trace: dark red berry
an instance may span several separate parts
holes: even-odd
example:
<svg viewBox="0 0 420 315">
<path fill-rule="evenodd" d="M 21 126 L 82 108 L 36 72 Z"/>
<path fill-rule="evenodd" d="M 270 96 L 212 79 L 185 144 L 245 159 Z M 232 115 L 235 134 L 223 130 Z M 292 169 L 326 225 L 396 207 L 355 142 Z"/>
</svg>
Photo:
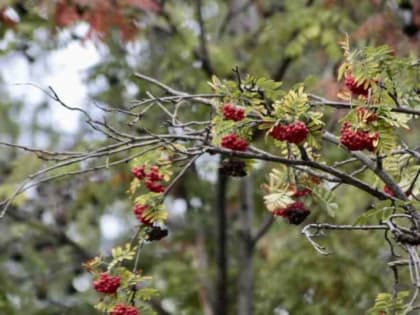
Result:
<svg viewBox="0 0 420 315">
<path fill-rule="evenodd" d="M 287 125 L 281 125 L 281 124 L 273 127 L 269 134 L 274 138 L 277 140 L 282 141 L 288 140 L 287 139 Z"/>
<path fill-rule="evenodd" d="M 235 134 L 232 134 L 234 133 L 223 136 L 221 140 L 221 145 L 222 147 L 237 151 L 246 151 L 248 147 L 248 144 L 246 140 L 239 137 Z"/>
<path fill-rule="evenodd" d="M 138 311 L 135 307 L 128 305 L 121 304 L 118 304 L 112 309 L 111 314 L 112 315 L 139 315 Z"/>
<path fill-rule="evenodd" d="M 281 141 L 286 141 L 292 143 L 299 144 L 305 140 L 309 132 L 309 131 L 304 122 L 300 121 L 298 121 L 288 124 L 282 124 L 274 126 L 270 132 L 270 135 L 274 138 Z"/>
<path fill-rule="evenodd" d="M 104 272 L 100 274 L 99 278 L 93 282 L 93 286 L 96 291 L 102 293 L 109 294 L 115 294 L 120 285 L 120 280 L 121 280 L 119 276 L 115 276 L 109 275 L 110 274 Z"/>
<path fill-rule="evenodd" d="M 247 175 L 246 169 L 246 164 L 245 162 L 241 160 L 231 159 L 227 159 L 225 160 L 224 160 L 220 163 L 219 170 L 222 175 L 236 177 L 242 177 Z"/>
<path fill-rule="evenodd" d="M 146 188 L 153 192 L 158 193 L 160 193 L 164 192 L 165 188 L 164 187 L 160 182 L 164 179 L 164 175 L 159 172 L 159 168 L 156 166 L 151 166 L 147 172 L 145 169 L 145 165 L 141 165 L 143 166 L 133 168 L 132 170 L 132 174 L 137 178 L 140 180 L 144 180 L 145 178 L 145 184 Z"/>
<path fill-rule="evenodd" d="M 369 151 L 374 152 L 376 148 L 375 145 L 375 143 L 378 139 L 379 135 L 376 131 L 374 134 L 368 136 L 366 140 L 366 149 Z"/>
<path fill-rule="evenodd" d="M 284 208 L 280 208 L 273 211 L 273 215 L 276 216 L 280 216 L 288 220 L 290 222 L 289 223 L 297 225 L 303 222 L 310 213 L 310 211 L 306 208 L 305 207 L 303 202 L 297 201 L 293 203 Z"/>
<path fill-rule="evenodd" d="M 385 186 L 383 190 L 385 194 L 390 195 L 388 196 L 394 197 L 395 195 L 393 191 L 387 186 Z"/>
<path fill-rule="evenodd" d="M 385 194 L 386 194 L 392 197 L 395 197 L 395 195 L 393 191 L 386 185 L 385 185 L 383 190 Z M 408 198 L 409 197 L 411 193 L 409 189 L 408 191 L 405 192 L 405 194 Z"/>
<path fill-rule="evenodd" d="M 150 191 L 152 192 L 159 193 L 163 193 L 165 191 L 165 187 L 159 183 L 154 181 L 148 180 L 146 180 L 145 183 L 146 188 Z"/>
<path fill-rule="evenodd" d="M 152 223 L 152 221 L 150 219 L 146 218 L 144 212 L 147 210 L 148 206 L 146 205 L 141 205 L 137 203 L 136 202 L 133 208 L 133 212 L 139 222 L 140 223 L 146 225 L 151 225 Z"/>
<path fill-rule="evenodd" d="M 168 230 L 160 227 L 159 226 L 155 226 L 147 232 L 147 240 L 150 241 L 158 241 L 162 239 L 168 235 Z"/>
<path fill-rule="evenodd" d="M 245 112 L 244 108 L 237 106 L 234 105 L 230 103 L 227 103 L 223 105 L 223 113 L 224 119 L 228 120 L 239 121 L 243 120 L 245 117 Z"/>
<path fill-rule="evenodd" d="M 372 152 L 375 150 L 375 142 L 378 138 L 378 133 L 370 134 L 366 131 L 354 130 L 351 129 L 351 125 L 349 122 L 345 122 L 341 130 L 340 142 L 348 149 L 352 151 L 357 151 L 366 149 Z"/>
<path fill-rule="evenodd" d="M 349 73 L 345 75 L 344 82 L 347 88 L 353 93 L 357 95 L 361 95 L 367 97 L 369 92 L 369 89 L 364 87 L 364 82 L 358 83 L 356 83 L 355 79 L 352 74 Z"/>
<path fill-rule="evenodd" d="M 305 188 L 301 190 L 297 190 L 293 193 L 292 197 L 298 198 L 301 197 L 308 195 L 312 192 L 309 188 Z"/>
<path fill-rule="evenodd" d="M 146 175 L 145 170 L 145 165 L 141 165 L 140 167 L 133 167 L 131 170 L 131 172 L 137 179 L 142 180 L 144 179 Z"/>
<path fill-rule="evenodd" d="M 147 179 L 149 179 L 151 181 L 158 181 L 163 180 L 164 175 L 163 177 L 162 173 L 161 175 L 157 166 L 151 166 L 149 172 L 145 175 Z"/>
</svg>

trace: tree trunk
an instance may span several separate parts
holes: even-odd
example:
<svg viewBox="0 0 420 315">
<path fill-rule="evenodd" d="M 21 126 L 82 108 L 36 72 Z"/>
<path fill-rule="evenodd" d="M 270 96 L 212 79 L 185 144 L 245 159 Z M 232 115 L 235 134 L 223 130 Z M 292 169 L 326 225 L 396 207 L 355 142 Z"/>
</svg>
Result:
<svg viewBox="0 0 420 315">
<path fill-rule="evenodd" d="M 239 223 L 240 227 L 239 234 L 240 232 L 239 251 L 239 265 L 238 288 L 238 315 L 252 315 L 253 311 L 253 254 L 252 233 L 252 225 L 254 208 L 253 199 L 253 182 L 251 176 L 247 176 L 240 182 L 240 200 Z"/>
<path fill-rule="evenodd" d="M 217 233 L 217 246 L 216 250 L 217 254 L 217 277 L 215 309 L 215 314 L 220 315 L 227 315 L 228 307 L 228 295 L 227 272 L 227 237 L 226 233 L 227 227 L 227 220 L 225 208 L 226 200 L 227 177 L 219 173 L 218 178 L 216 201 Z"/>
<path fill-rule="evenodd" d="M 210 281 L 207 276 L 208 266 L 208 259 L 207 254 L 205 248 L 205 237 L 203 231 L 199 231 L 196 240 L 196 247 L 195 256 L 197 268 L 198 270 L 200 283 L 199 294 L 200 301 L 203 306 L 203 315 L 217 315 L 214 311 L 214 297 L 210 295 L 215 291 Z"/>
</svg>

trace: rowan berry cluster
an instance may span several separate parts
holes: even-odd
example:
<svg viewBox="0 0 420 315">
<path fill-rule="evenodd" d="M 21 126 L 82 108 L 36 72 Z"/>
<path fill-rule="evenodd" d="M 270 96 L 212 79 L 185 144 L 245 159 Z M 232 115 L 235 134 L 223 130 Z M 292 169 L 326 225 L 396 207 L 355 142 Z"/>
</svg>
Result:
<svg viewBox="0 0 420 315">
<path fill-rule="evenodd" d="M 349 73 L 345 75 L 344 80 L 345 85 L 353 94 L 360 95 L 367 97 L 369 92 L 369 88 L 366 88 L 364 82 L 358 83 L 356 83 L 355 79 L 352 74 Z"/>
<path fill-rule="evenodd" d="M 226 159 L 221 162 L 219 168 L 220 173 L 226 176 L 238 177 L 242 177 L 247 175 L 246 168 L 246 164 L 244 161 L 235 159 Z"/>
<path fill-rule="evenodd" d="M 131 171 L 132 175 L 137 178 L 137 179 L 142 180 L 146 177 L 145 166 L 146 165 L 142 165 L 139 167 L 133 167 Z"/>
<path fill-rule="evenodd" d="M 372 152 L 375 150 L 375 143 L 378 138 L 378 133 L 370 134 L 366 131 L 356 130 L 351 130 L 351 122 L 345 122 L 341 130 L 340 142 L 348 149 L 352 151 L 357 151 L 365 149 Z"/>
<path fill-rule="evenodd" d="M 151 225 L 152 223 L 152 221 L 148 218 L 145 217 L 145 213 L 143 213 L 147 210 L 148 206 L 146 205 L 141 205 L 137 203 L 135 203 L 133 208 L 133 212 L 139 222 L 140 223 L 146 225 Z"/>
<path fill-rule="evenodd" d="M 291 143 L 299 144 L 303 142 L 306 138 L 309 132 L 307 127 L 303 121 L 298 121 L 288 124 L 281 124 L 274 126 L 270 132 L 270 135 L 277 140 L 290 142 Z"/>
<path fill-rule="evenodd" d="M 99 278 L 93 282 L 93 286 L 96 291 L 101 293 L 110 294 L 115 294 L 118 289 L 120 285 L 121 280 L 119 276 L 113 276 L 105 272 L 100 274 Z"/>
<path fill-rule="evenodd" d="M 147 236 L 147 240 L 150 241 L 158 241 L 168 236 L 168 230 L 164 228 L 162 228 L 158 226 L 154 226 L 150 229 L 149 230 Z"/>
<path fill-rule="evenodd" d="M 227 103 L 223 105 L 223 115 L 225 120 L 240 121 L 244 119 L 245 117 L 245 112 L 244 108 L 237 106 L 234 105 L 230 103 Z"/>
<path fill-rule="evenodd" d="M 276 216 L 280 216 L 288 220 L 289 223 L 296 225 L 298 225 L 303 222 L 310 213 L 310 211 L 305 207 L 303 202 L 299 201 L 295 201 L 295 202 L 283 208 L 279 208 L 273 211 L 273 215 Z"/>
<path fill-rule="evenodd" d="M 112 309 L 111 314 L 112 315 L 139 315 L 139 314 L 138 310 L 134 307 L 129 305 L 119 304 L 118 304 Z"/>
<path fill-rule="evenodd" d="M 244 139 L 239 137 L 237 134 L 232 133 L 222 137 L 221 142 L 221 146 L 225 148 L 237 151 L 246 151 L 248 147 L 248 142 Z"/>
<path fill-rule="evenodd" d="M 159 171 L 159 168 L 156 166 L 151 166 L 147 172 L 146 171 L 146 166 L 144 165 L 139 166 L 141 167 L 133 167 L 131 171 L 132 173 L 137 179 L 145 181 L 145 185 L 148 190 L 152 192 L 159 193 L 165 192 L 165 188 L 161 183 L 164 177 Z"/>
</svg>

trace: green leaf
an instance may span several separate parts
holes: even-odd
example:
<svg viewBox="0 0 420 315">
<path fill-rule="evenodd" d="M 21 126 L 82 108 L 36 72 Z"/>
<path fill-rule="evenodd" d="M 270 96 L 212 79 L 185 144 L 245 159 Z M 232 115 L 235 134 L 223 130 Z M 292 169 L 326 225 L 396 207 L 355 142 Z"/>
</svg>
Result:
<svg viewBox="0 0 420 315">
<path fill-rule="evenodd" d="M 319 186 L 316 186 L 312 188 L 312 195 L 322 206 L 326 211 L 329 216 L 334 217 L 335 217 L 336 213 L 337 208 L 338 210 L 338 205 L 335 201 L 335 197 L 332 191 L 329 190 Z"/>
</svg>

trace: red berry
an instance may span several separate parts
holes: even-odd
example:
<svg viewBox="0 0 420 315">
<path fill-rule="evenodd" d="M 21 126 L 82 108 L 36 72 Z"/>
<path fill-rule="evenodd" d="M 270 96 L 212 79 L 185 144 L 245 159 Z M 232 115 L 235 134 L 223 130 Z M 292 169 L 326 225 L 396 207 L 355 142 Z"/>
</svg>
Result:
<svg viewBox="0 0 420 315">
<path fill-rule="evenodd" d="M 146 205 L 141 205 L 137 203 L 136 202 L 133 208 L 133 212 L 139 222 L 140 223 L 146 225 L 151 225 L 152 223 L 152 221 L 150 219 L 146 218 L 144 212 L 147 210 L 148 206 Z"/>
<path fill-rule="evenodd" d="M 280 216 L 288 220 L 290 222 L 289 223 L 297 225 L 303 222 L 310 213 L 310 211 L 306 208 L 305 207 L 303 202 L 298 201 L 291 204 L 284 208 L 280 208 L 273 211 L 273 215 L 276 216 Z"/>
<path fill-rule="evenodd" d="M 270 133 L 271 136 L 276 139 L 282 141 L 287 141 L 291 143 L 299 144 L 305 140 L 309 132 L 309 131 L 304 122 L 300 121 L 298 121 L 285 125 L 278 125 L 274 126 Z"/>
<path fill-rule="evenodd" d="M 163 180 L 164 175 L 163 177 L 162 173 L 161 175 L 157 166 L 152 166 L 151 165 L 150 170 L 146 175 L 147 179 L 149 179 L 151 181 L 158 181 Z"/>
<path fill-rule="evenodd" d="M 362 131 L 352 130 L 350 122 L 345 122 L 341 130 L 340 142 L 349 150 L 354 151 L 362 150 L 366 149 L 373 152 L 375 148 L 374 142 L 378 139 L 378 132 L 371 135 L 366 131 Z"/>
<path fill-rule="evenodd" d="M 248 146 L 248 144 L 246 140 L 239 137 L 235 134 L 232 134 L 234 133 L 223 136 L 221 140 L 221 146 L 232 150 L 241 151 L 246 151 Z"/>
<path fill-rule="evenodd" d="M 383 190 L 385 194 L 390 195 L 388 196 L 394 197 L 395 195 L 393 191 L 387 186 L 385 186 Z"/>
<path fill-rule="evenodd" d="M 223 105 L 223 113 L 224 119 L 228 120 L 239 121 L 243 120 L 245 117 L 245 111 L 242 107 L 236 106 L 230 103 L 227 103 Z"/>
<path fill-rule="evenodd" d="M 144 179 L 146 175 L 145 170 L 145 165 L 141 165 L 140 167 L 133 167 L 131 170 L 131 172 L 133 175 L 134 176 L 140 180 L 142 180 Z"/>
<path fill-rule="evenodd" d="M 145 184 L 146 188 L 152 192 L 159 193 L 163 193 L 165 191 L 165 187 L 159 183 L 154 181 L 152 181 L 148 179 L 148 180 L 145 181 Z"/>
<path fill-rule="evenodd" d="M 220 174 L 227 176 L 238 177 L 242 177 L 247 175 L 246 168 L 246 164 L 245 162 L 241 160 L 231 159 L 226 159 L 221 162 L 219 166 L 219 170 Z"/>
<path fill-rule="evenodd" d="M 132 174 L 137 178 L 141 180 L 147 179 L 145 181 L 145 186 L 151 191 L 157 193 L 161 193 L 165 190 L 164 186 L 158 182 L 164 180 L 164 175 L 159 172 L 159 168 L 156 166 L 152 166 L 150 167 L 148 172 L 145 171 L 145 165 L 141 165 L 143 166 L 133 168 L 132 170 Z"/>
<path fill-rule="evenodd" d="M 118 276 L 112 276 L 105 272 L 100 274 L 99 279 L 98 279 L 93 282 L 93 286 L 96 291 L 101 293 L 112 294 L 116 293 L 116 292 L 120 285 L 120 277 Z"/>
<path fill-rule="evenodd" d="M 305 196 L 311 193 L 312 192 L 309 188 L 305 188 L 301 190 L 297 190 L 293 193 L 292 197 L 298 198 L 301 197 Z"/>
<path fill-rule="evenodd" d="M 274 138 L 280 141 L 284 141 L 287 140 L 287 125 L 275 125 L 270 132 L 270 135 Z"/>
<path fill-rule="evenodd" d="M 349 73 L 345 75 L 344 82 L 347 88 L 353 93 L 357 95 L 361 95 L 367 97 L 368 95 L 368 88 L 365 88 L 364 86 L 364 82 L 358 83 L 358 85 L 355 81 L 355 79 L 352 74 Z"/>
<path fill-rule="evenodd" d="M 139 314 L 136 308 L 132 306 L 128 305 L 120 304 L 118 304 L 112 309 L 111 314 L 112 315 L 139 315 Z"/>
<path fill-rule="evenodd" d="M 147 240 L 150 241 L 158 241 L 162 239 L 168 235 L 168 230 L 160 227 L 159 226 L 155 226 L 150 229 L 149 230 L 147 234 Z"/>
<path fill-rule="evenodd" d="M 392 197 L 395 197 L 395 195 L 393 191 L 386 185 L 385 185 L 383 190 L 385 194 L 386 194 Z M 408 191 L 405 192 L 405 194 L 408 198 L 409 197 L 411 193 L 409 189 Z"/>
</svg>

